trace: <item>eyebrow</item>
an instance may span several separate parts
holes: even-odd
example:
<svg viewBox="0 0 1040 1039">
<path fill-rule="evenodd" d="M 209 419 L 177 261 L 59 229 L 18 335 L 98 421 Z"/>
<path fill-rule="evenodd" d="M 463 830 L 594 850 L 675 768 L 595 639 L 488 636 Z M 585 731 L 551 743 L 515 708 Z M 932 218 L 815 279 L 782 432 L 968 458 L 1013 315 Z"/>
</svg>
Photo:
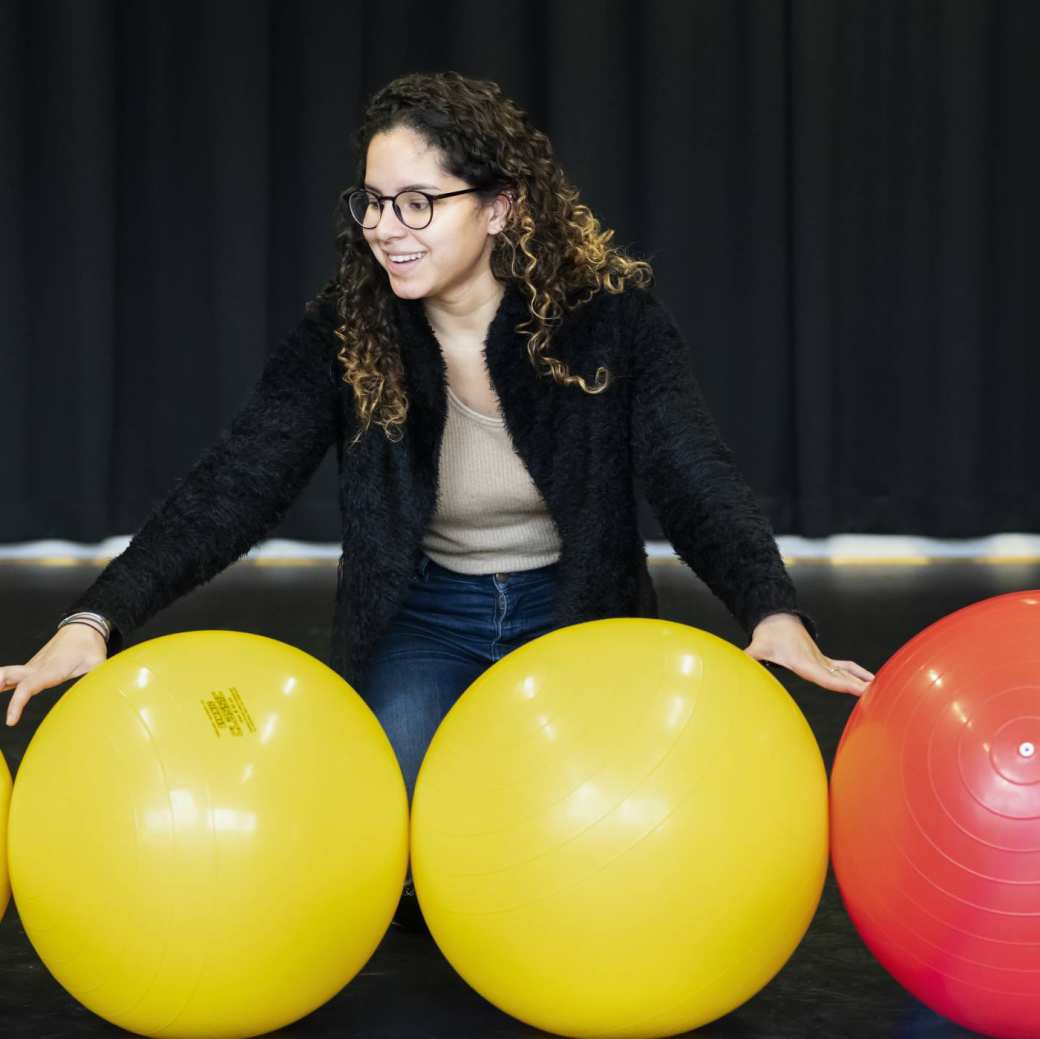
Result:
<svg viewBox="0 0 1040 1039">
<path fill-rule="evenodd" d="M 424 184 L 409 184 L 400 188 L 399 191 L 416 190 L 430 189 L 428 190 L 438 191 L 439 189 L 436 185 Z M 371 184 L 366 183 L 362 186 L 379 194 L 383 193 Z"/>
</svg>

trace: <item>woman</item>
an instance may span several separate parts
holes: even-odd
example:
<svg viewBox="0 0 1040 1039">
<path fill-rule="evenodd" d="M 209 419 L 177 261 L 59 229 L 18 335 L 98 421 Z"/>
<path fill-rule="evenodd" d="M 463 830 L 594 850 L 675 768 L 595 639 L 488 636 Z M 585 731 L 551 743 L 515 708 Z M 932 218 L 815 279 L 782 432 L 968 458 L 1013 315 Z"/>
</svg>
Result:
<svg viewBox="0 0 1040 1039">
<path fill-rule="evenodd" d="M 448 73 L 403 75 L 373 95 L 357 135 L 358 183 L 342 196 L 338 274 L 309 306 L 301 325 L 273 352 L 243 409 L 64 618 L 53 638 L 26 664 L 0 670 L 0 689 L 14 689 L 6 717 L 14 725 L 31 695 L 89 670 L 121 647 L 128 631 L 247 552 L 284 514 L 334 442 L 338 456 L 343 537 L 330 659 L 378 715 L 399 757 L 410 800 L 420 760 L 441 717 L 482 670 L 514 648 L 554 628 L 606 616 L 658 615 L 637 523 L 632 481 L 637 478 L 677 553 L 707 582 L 751 635 L 746 652 L 833 691 L 860 694 L 873 675 L 851 660 L 832 661 L 817 648 L 813 621 L 800 611 L 767 521 L 703 404 L 681 335 L 648 286 L 652 270 L 618 251 L 555 163 L 550 142 L 494 84 Z"/>
</svg>

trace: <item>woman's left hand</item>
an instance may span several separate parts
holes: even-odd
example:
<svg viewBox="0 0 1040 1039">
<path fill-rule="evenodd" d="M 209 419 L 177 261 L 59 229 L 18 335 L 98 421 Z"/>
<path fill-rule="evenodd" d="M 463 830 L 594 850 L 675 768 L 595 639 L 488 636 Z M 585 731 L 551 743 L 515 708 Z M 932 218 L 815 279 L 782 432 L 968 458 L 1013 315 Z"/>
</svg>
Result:
<svg viewBox="0 0 1040 1039">
<path fill-rule="evenodd" d="M 844 692 L 859 696 L 865 692 L 875 675 L 851 660 L 832 660 L 823 654 L 798 616 L 790 613 L 776 613 L 763 618 L 753 630 L 751 643 L 743 650 L 758 661 L 778 664 L 807 680 L 829 691 Z"/>
</svg>

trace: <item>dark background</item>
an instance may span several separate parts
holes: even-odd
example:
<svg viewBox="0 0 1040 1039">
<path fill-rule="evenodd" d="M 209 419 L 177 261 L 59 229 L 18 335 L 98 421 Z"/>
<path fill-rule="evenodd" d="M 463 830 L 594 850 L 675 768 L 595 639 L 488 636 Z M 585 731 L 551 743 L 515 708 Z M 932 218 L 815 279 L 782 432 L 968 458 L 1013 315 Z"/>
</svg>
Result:
<svg viewBox="0 0 1040 1039">
<path fill-rule="evenodd" d="M 1040 4 L 1030 0 L 602 0 L 469 0 L 348 2 L 328 0 L 0 0 L 0 543 L 55 537 L 88 542 L 133 531 L 242 404 L 267 355 L 333 268 L 332 212 L 337 192 L 353 181 L 351 138 L 367 95 L 401 72 L 449 68 L 499 82 L 549 135 L 564 169 L 619 245 L 655 264 L 658 293 L 678 320 L 718 423 L 780 534 L 904 533 L 953 538 L 1038 529 L 1040 497 L 1031 404 L 1038 381 L 1036 282 Z M 333 451 L 273 536 L 338 541 Z"/>
</svg>

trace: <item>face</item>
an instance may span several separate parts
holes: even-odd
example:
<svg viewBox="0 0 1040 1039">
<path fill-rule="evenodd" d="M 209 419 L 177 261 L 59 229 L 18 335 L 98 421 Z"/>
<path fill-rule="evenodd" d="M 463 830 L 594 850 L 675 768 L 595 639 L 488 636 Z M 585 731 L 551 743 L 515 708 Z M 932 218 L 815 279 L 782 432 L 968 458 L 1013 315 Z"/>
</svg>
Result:
<svg viewBox="0 0 1040 1039">
<path fill-rule="evenodd" d="M 483 204 L 475 193 L 434 201 L 432 221 L 425 229 L 411 229 L 399 220 L 390 202 L 384 203 L 378 226 L 362 231 L 376 259 L 387 272 L 392 290 L 400 298 L 458 299 L 466 295 L 468 289 L 491 279 L 490 258 L 494 237 L 504 225 L 509 203 L 502 195 L 489 204 Z M 367 152 L 364 186 L 384 197 L 413 186 L 434 195 L 472 186 L 444 173 L 438 162 L 438 149 L 428 146 L 415 132 L 402 126 L 372 138 Z M 400 267 L 393 262 L 390 254 L 409 254 L 422 253 L 419 260 Z"/>
</svg>

